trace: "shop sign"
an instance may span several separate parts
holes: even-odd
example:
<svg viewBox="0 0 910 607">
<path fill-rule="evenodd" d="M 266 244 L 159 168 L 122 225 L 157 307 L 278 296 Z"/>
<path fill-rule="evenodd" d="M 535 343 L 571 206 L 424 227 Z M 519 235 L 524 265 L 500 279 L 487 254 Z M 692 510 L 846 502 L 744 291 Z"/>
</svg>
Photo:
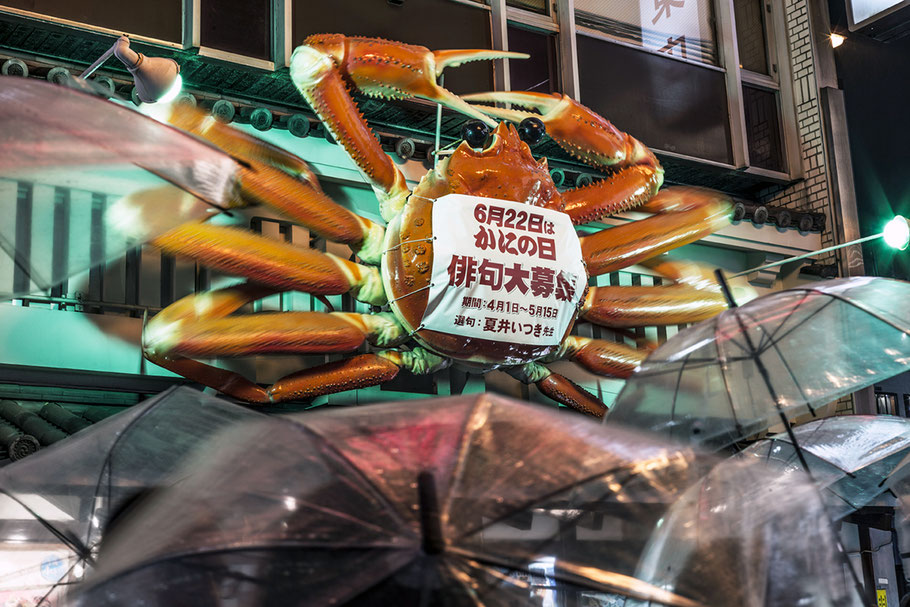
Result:
<svg viewBox="0 0 910 607">
<path fill-rule="evenodd" d="M 699 49 L 697 47 L 702 44 L 704 39 L 710 39 L 710 35 L 704 36 L 701 30 L 701 20 L 699 16 L 699 0 L 641 0 L 639 4 L 642 34 L 642 45 L 646 48 L 688 59 L 690 54 L 698 58 Z"/>
<path fill-rule="evenodd" d="M 428 305 L 421 325 L 425 328 L 447 333 L 508 343 L 557 345 L 571 322 L 585 290 L 587 278 L 579 240 L 569 217 L 565 213 L 514 202 L 456 194 L 450 194 L 435 200 L 432 213 L 434 239 L 432 276 Z"/>
</svg>

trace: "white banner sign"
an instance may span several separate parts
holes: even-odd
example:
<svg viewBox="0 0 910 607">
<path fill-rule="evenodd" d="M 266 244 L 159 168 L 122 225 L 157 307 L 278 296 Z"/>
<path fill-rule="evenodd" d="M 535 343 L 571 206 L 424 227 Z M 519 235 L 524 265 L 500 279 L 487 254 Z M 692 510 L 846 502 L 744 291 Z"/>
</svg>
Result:
<svg viewBox="0 0 910 607">
<path fill-rule="evenodd" d="M 572 319 L 587 284 L 580 244 L 569 216 L 560 212 L 513 202 L 450 193 L 436 200 L 432 210 L 433 232 L 435 237 L 430 295 L 422 326 L 436 331 L 509 343 L 557 345 Z"/>
</svg>

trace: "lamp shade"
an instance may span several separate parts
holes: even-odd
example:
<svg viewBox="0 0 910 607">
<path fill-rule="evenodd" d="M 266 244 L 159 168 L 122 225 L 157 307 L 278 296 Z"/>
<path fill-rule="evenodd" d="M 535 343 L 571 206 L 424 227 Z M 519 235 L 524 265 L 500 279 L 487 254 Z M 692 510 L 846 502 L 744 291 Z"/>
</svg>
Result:
<svg viewBox="0 0 910 607">
<path fill-rule="evenodd" d="M 144 103 L 153 103 L 157 101 L 173 87 L 179 76 L 180 68 L 175 60 L 157 57 L 147 57 L 130 49 L 129 39 L 122 35 L 114 45 L 114 54 L 127 68 L 134 78 L 138 98 Z"/>
</svg>

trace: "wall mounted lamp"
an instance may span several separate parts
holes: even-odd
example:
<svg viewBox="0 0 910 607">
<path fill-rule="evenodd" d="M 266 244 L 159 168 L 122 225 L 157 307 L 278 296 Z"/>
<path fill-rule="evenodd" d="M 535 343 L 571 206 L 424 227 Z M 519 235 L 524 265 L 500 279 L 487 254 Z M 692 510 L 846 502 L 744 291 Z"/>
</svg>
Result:
<svg viewBox="0 0 910 607">
<path fill-rule="evenodd" d="M 148 57 L 131 49 L 128 37 L 123 35 L 109 49 L 81 74 L 80 78 L 85 79 L 90 76 L 112 55 L 122 62 L 133 76 L 138 98 L 144 103 L 166 102 L 171 100 L 179 94 L 182 87 L 182 79 L 180 75 L 180 66 L 172 59 L 157 57 Z"/>
<path fill-rule="evenodd" d="M 900 250 L 905 250 L 910 244 L 910 220 L 899 215 L 888 222 L 880 233 L 793 257 L 788 258 L 730 275 L 728 278 L 734 278 L 778 266 L 824 253 L 830 252 L 848 246 L 881 238 L 889 247 Z"/>
</svg>

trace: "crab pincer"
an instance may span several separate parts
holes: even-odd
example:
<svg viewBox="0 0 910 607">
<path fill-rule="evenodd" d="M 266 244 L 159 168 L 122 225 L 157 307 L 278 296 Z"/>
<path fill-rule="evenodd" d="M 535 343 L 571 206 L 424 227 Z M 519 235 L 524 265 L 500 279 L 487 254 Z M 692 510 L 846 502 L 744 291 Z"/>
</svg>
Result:
<svg viewBox="0 0 910 607">
<path fill-rule="evenodd" d="M 416 97 L 441 104 L 494 126 L 495 122 L 454 94 L 437 84 L 437 79 L 444 69 L 472 61 L 511 58 L 528 58 L 527 54 L 492 50 L 450 50 L 434 51 L 422 46 L 400 43 L 376 38 L 350 37 L 337 34 L 312 35 L 293 53 L 290 70 L 292 80 L 333 136 L 370 180 L 379 197 L 383 216 L 387 221 L 401 208 L 408 193 L 403 177 L 382 149 L 367 125 L 348 91 L 350 86 L 367 95 L 391 99 Z"/>
<path fill-rule="evenodd" d="M 542 121 L 549 136 L 573 156 L 586 163 L 608 172 L 608 178 L 590 187 L 567 191 L 564 195 L 566 202 L 564 211 L 572 217 L 574 223 L 583 224 L 642 204 L 657 192 L 663 182 L 663 170 L 654 154 L 641 142 L 617 128 L 603 117 L 565 95 L 510 91 L 465 94 L 464 100 L 472 103 L 501 103 L 533 109 L 540 113 L 490 106 L 473 105 L 489 116 L 518 123 L 527 118 L 534 117 Z"/>
</svg>

